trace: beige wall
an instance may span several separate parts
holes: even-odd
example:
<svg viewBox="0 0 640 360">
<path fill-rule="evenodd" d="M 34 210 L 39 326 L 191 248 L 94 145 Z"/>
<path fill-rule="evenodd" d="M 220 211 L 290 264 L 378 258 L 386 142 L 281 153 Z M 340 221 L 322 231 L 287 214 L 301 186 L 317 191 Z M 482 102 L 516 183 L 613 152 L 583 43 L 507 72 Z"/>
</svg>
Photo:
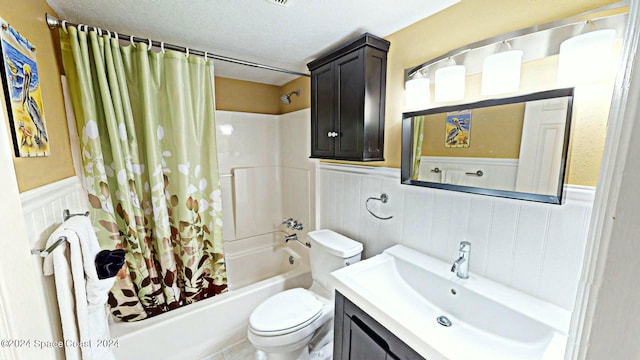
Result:
<svg viewBox="0 0 640 360">
<path fill-rule="evenodd" d="M 446 113 L 433 114 L 425 116 L 422 155 L 427 156 L 506 158 L 517 159 L 519 155 L 520 145 L 524 116 L 524 102 L 496 107 L 472 109 L 471 114 L 471 122 L 469 148 L 449 148 L 445 147 L 446 130 L 445 129 Z"/>
<path fill-rule="evenodd" d="M 280 114 L 279 100 L 280 92 L 280 87 L 272 85 L 220 77 L 215 77 L 215 84 L 216 110 L 238 111 L 252 113 L 275 114 Z"/>
<path fill-rule="evenodd" d="M 19 1 L 6 1 L 0 2 L 0 16 L 36 46 L 36 58 L 41 81 L 45 119 L 51 147 L 51 153 L 50 157 L 30 158 L 14 158 L 14 162 L 19 188 L 21 192 L 46 184 L 69 177 L 75 174 L 72 162 L 60 77 L 61 73 L 61 64 L 59 60 L 56 33 L 49 30 L 45 22 L 44 17 L 46 12 L 53 13 L 52 9 L 42 0 L 23 0 Z M 2 111 L 7 115 L 6 103 L 2 94 Z M 10 133 L 8 121 L 2 126 L 6 126 Z"/>
<path fill-rule="evenodd" d="M 287 94 L 300 89 L 300 96 L 292 95 L 290 104 L 286 105 L 281 102 L 279 103 L 280 109 L 280 113 L 283 114 L 311 107 L 311 101 L 310 94 L 311 84 L 310 77 L 300 77 L 283 85 L 280 89 L 280 94 Z"/>
<path fill-rule="evenodd" d="M 215 82 L 216 109 L 221 110 L 268 114 L 283 114 L 296 111 L 310 107 L 310 77 L 301 77 L 293 80 L 281 86 L 272 85 L 240 80 L 220 77 L 216 77 Z M 287 94 L 300 89 L 300 96 L 292 95 L 290 104 L 286 105 L 280 101 L 280 95 Z"/>
</svg>

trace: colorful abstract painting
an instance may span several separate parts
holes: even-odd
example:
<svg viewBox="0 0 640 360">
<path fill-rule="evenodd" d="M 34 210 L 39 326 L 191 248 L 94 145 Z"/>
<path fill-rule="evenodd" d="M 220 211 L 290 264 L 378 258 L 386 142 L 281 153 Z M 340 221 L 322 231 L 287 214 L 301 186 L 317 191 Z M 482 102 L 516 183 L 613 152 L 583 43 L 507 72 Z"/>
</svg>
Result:
<svg viewBox="0 0 640 360">
<path fill-rule="evenodd" d="M 0 18 L 0 35 L 2 67 L 4 71 L 3 82 L 3 88 L 7 104 L 15 151 L 17 157 L 27 157 L 46 156 L 50 155 L 49 139 L 46 127 L 38 69 L 36 62 L 35 47 L 5 21 Z"/>
<path fill-rule="evenodd" d="M 449 112 L 447 114 L 445 128 L 445 148 L 466 148 L 470 147 L 471 112 L 470 110 L 461 110 L 463 111 Z"/>
</svg>

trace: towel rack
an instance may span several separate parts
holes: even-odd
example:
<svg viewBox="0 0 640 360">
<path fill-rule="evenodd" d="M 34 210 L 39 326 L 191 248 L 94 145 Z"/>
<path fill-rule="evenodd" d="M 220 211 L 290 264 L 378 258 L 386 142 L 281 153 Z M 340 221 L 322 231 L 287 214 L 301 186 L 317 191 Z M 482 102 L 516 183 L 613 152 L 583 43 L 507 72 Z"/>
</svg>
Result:
<svg viewBox="0 0 640 360">
<path fill-rule="evenodd" d="M 482 170 L 478 170 L 475 172 L 465 172 L 466 175 L 471 176 L 476 176 L 481 177 L 485 174 L 484 173 Z M 430 170 L 431 172 L 436 173 L 440 173 L 443 171 L 437 167 L 434 167 L 436 168 Z"/>
<path fill-rule="evenodd" d="M 383 220 L 388 220 L 393 218 L 393 216 L 383 217 L 381 217 L 375 214 L 370 210 L 368 206 L 368 202 L 371 200 L 375 200 L 380 201 L 383 203 L 387 202 L 389 198 L 387 194 L 386 193 L 382 193 L 380 197 L 381 198 L 369 197 L 365 202 L 365 207 L 368 212 L 373 216 L 378 219 Z"/>
<path fill-rule="evenodd" d="M 70 218 L 76 216 L 83 216 L 88 217 L 90 213 L 87 211 L 84 213 L 79 213 L 71 214 L 68 208 L 63 211 L 63 220 L 66 221 Z"/>
<path fill-rule="evenodd" d="M 62 243 L 68 239 L 64 236 L 60 236 L 52 245 L 45 249 L 32 249 L 31 252 L 32 255 L 38 255 L 42 257 L 46 257 L 58 246 Z M 89 211 L 82 213 L 71 214 L 69 210 L 65 209 L 63 212 L 63 218 L 65 222 L 70 218 L 76 216 L 89 216 Z"/>
</svg>

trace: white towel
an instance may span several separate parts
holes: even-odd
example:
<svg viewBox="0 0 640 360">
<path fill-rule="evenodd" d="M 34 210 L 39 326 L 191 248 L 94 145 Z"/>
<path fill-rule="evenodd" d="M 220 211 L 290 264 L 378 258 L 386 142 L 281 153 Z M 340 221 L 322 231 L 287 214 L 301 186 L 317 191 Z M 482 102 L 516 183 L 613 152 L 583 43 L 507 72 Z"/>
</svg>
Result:
<svg viewBox="0 0 640 360">
<path fill-rule="evenodd" d="M 467 176 L 463 170 L 452 170 L 443 169 L 441 172 L 441 183 L 447 184 L 462 185 L 466 185 Z"/>
<path fill-rule="evenodd" d="M 61 243 L 44 261 L 43 268 L 45 276 L 55 274 L 56 291 L 58 300 L 65 344 L 66 359 L 101 360 L 115 359 L 111 350 L 107 345 L 110 338 L 108 323 L 108 313 L 105 305 L 108 297 L 108 293 L 115 282 L 114 278 L 102 280 L 98 279 L 95 263 L 96 254 L 101 250 L 89 218 L 81 216 L 71 218 L 58 227 L 49 238 L 46 245 L 47 248 L 62 236 L 66 237 L 68 241 Z M 69 249 L 69 261 L 66 256 L 67 242 Z"/>
</svg>

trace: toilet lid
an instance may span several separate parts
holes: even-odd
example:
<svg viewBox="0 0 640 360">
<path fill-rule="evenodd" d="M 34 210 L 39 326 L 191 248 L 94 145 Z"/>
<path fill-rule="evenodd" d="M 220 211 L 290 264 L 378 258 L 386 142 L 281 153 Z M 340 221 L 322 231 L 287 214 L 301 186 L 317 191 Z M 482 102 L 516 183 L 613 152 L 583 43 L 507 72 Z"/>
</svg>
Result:
<svg viewBox="0 0 640 360">
<path fill-rule="evenodd" d="M 321 315 L 323 306 L 321 302 L 306 289 L 296 288 L 279 293 L 269 298 L 256 307 L 250 316 L 249 323 L 251 328 L 256 331 L 262 333 L 273 333 L 274 336 L 294 331 L 301 327 L 305 326 L 310 322 Z"/>
</svg>

